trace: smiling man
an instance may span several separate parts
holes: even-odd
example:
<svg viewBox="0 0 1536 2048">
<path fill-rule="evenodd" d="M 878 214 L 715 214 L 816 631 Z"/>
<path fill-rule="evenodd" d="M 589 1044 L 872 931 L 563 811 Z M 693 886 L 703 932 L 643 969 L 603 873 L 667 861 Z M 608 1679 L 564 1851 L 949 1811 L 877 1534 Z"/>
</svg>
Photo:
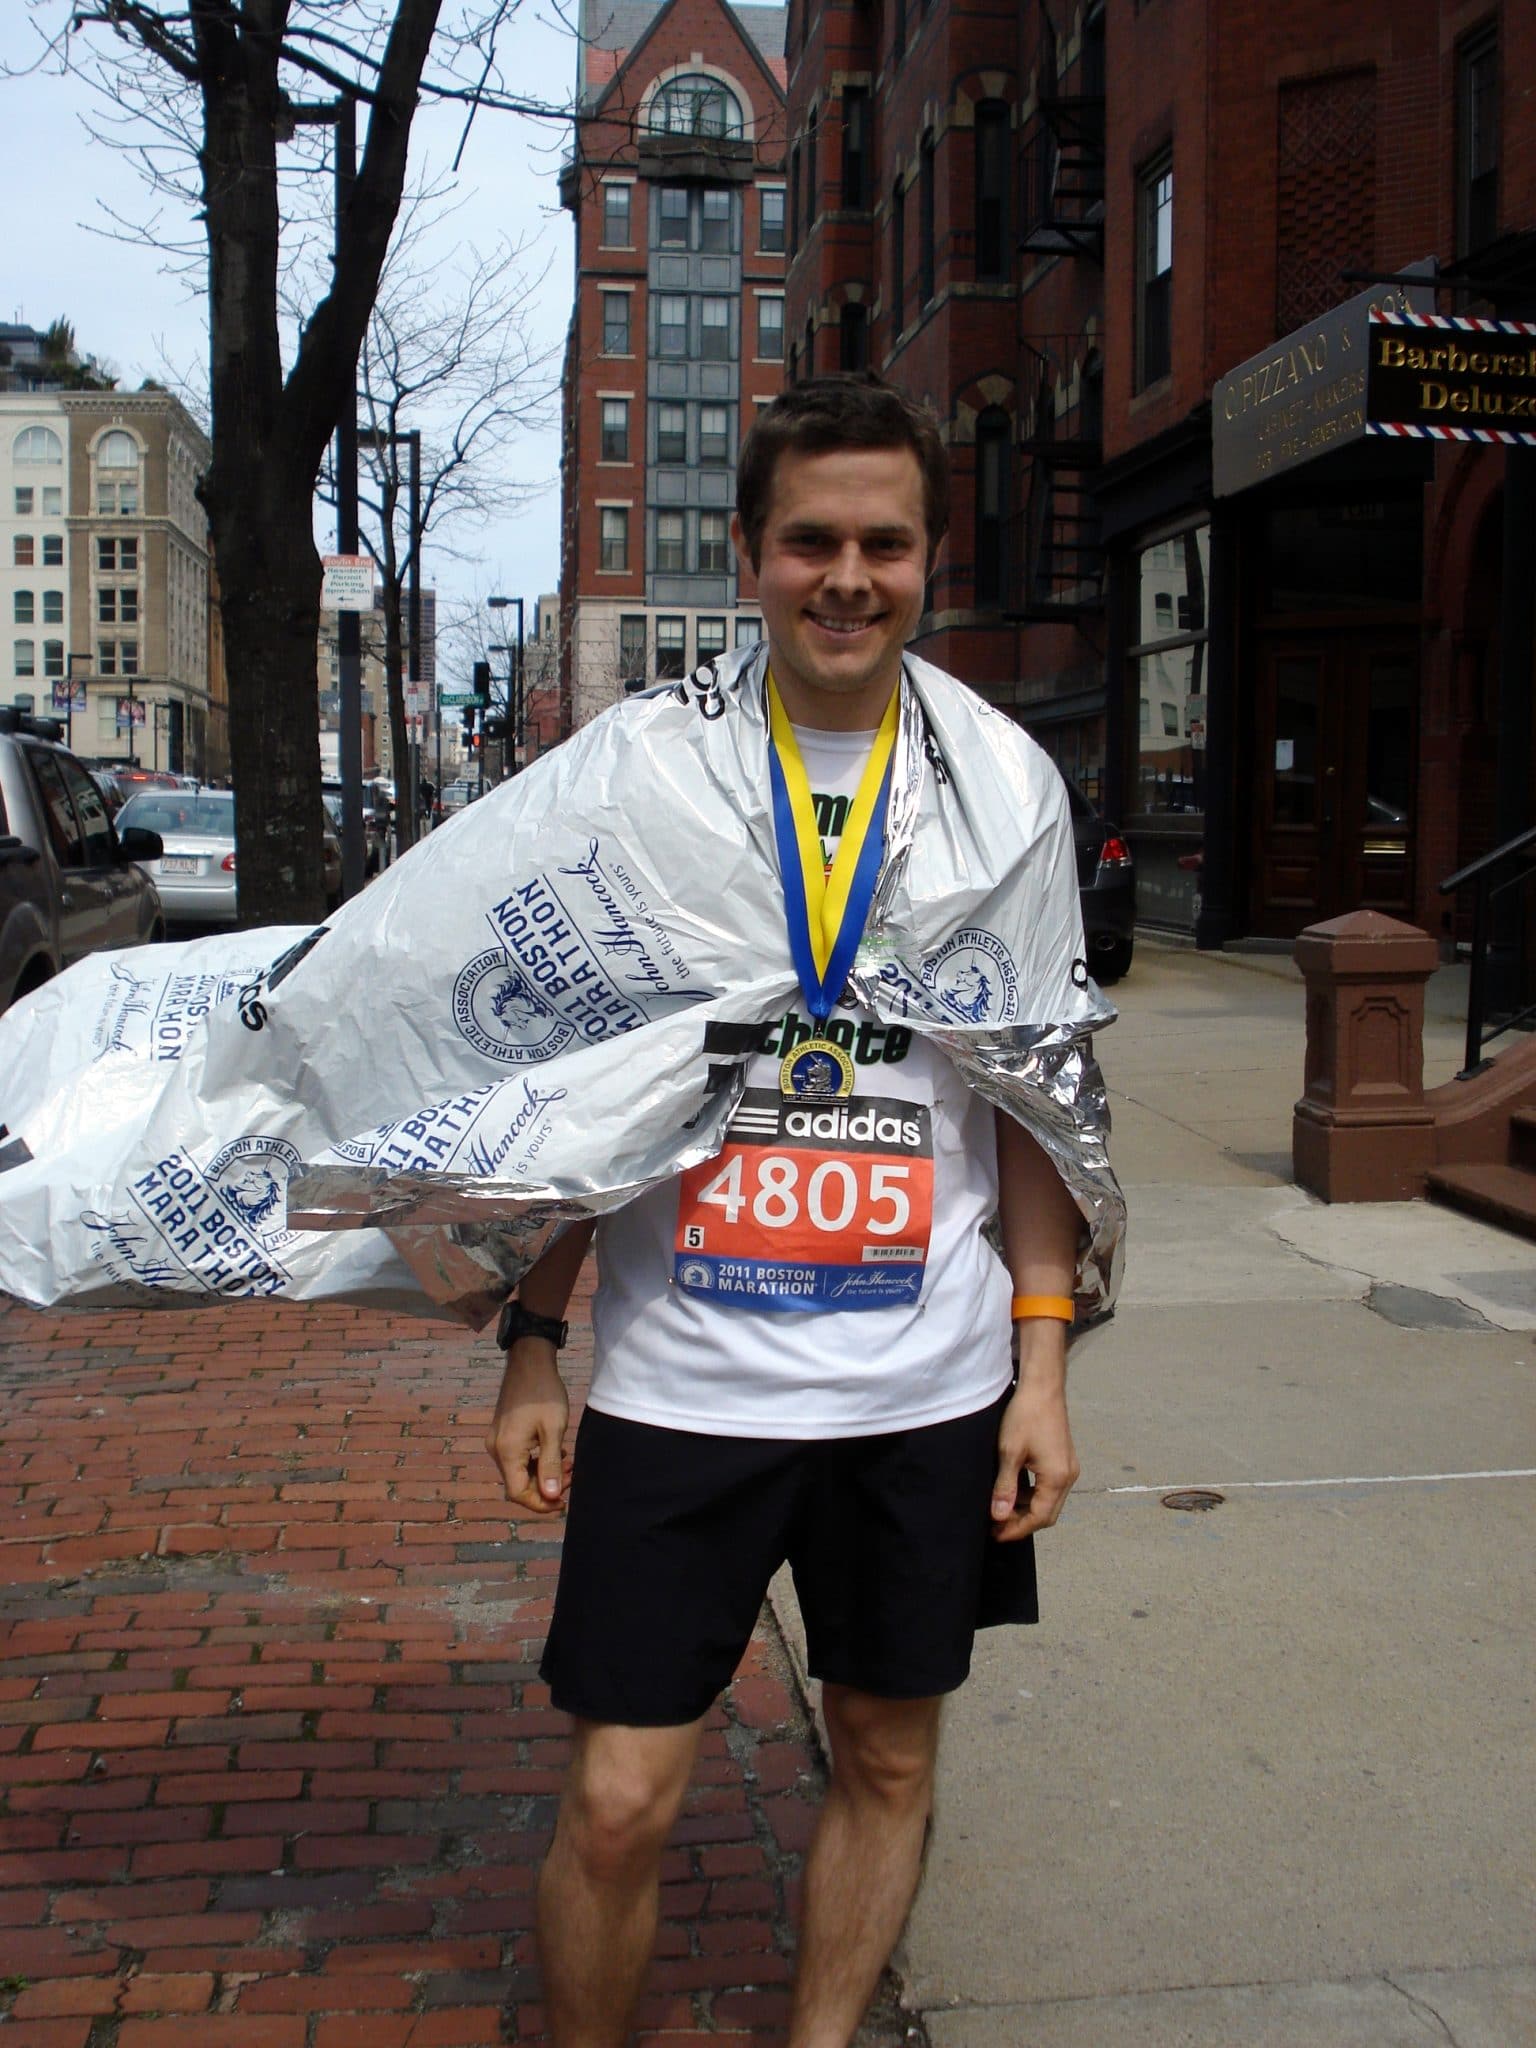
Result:
<svg viewBox="0 0 1536 2048">
<path fill-rule="evenodd" d="M 576 1716 L 573 1760 L 540 1890 L 540 1946 L 554 2048 L 619 2048 L 655 1939 L 659 1858 L 687 1785 L 706 1712 L 735 1672 L 774 1570 L 791 1563 L 831 1742 L 831 1782 L 806 1871 L 790 2048 L 842 2048 L 851 2040 L 912 1903 L 930 1809 L 942 1698 L 965 1680 L 978 1625 L 1034 1619 L 1033 1534 L 1054 1522 L 1077 1475 L 1064 1389 L 1082 1217 L 1053 1165 L 1021 1124 L 986 1102 L 927 1028 L 995 1024 L 988 1005 L 1016 968 L 1001 943 L 957 913 L 925 987 L 876 1014 L 847 983 L 868 921 L 879 919 L 896 812 L 920 783 L 946 847 L 966 844 L 956 793 L 998 767 L 939 755 L 902 665 L 947 521 L 947 460 L 931 416 L 874 377 L 800 384 L 764 411 L 741 450 L 734 542 L 756 573 L 768 651 L 736 660 L 718 709 L 767 732 L 766 786 L 741 792 L 746 815 L 766 819 L 799 998 L 763 1029 L 721 1152 L 634 1200 L 599 1224 L 594 1376 L 573 1465 L 566 1544 L 544 1671 L 556 1702 Z M 502 1321 L 507 1367 L 489 1443 L 513 1502 L 545 1514 L 565 1506 L 566 1401 L 556 1364 L 565 1306 L 592 1229 L 578 1226 L 532 1270 Z M 1041 920 L 1066 953 L 1037 984 L 1069 989 L 1081 949 L 1066 806 L 1053 773 L 1013 725 L 982 716 L 957 683 L 927 671 L 965 745 L 999 752 L 1004 785 L 1046 822 L 1014 858 L 1013 889 L 1039 892 Z"/>
</svg>

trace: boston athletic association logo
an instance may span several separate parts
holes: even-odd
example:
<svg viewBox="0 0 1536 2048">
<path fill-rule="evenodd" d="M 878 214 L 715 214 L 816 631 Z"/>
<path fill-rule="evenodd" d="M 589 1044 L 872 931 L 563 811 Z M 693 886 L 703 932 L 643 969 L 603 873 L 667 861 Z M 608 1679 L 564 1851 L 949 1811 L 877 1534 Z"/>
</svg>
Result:
<svg viewBox="0 0 1536 2048">
<path fill-rule="evenodd" d="M 303 1165 L 298 1151 L 285 1141 L 250 1135 L 225 1146 L 207 1165 L 206 1180 L 251 1237 L 271 1250 L 289 1242 L 294 1234 L 286 1227 L 286 1200 L 289 1177 Z"/>
<path fill-rule="evenodd" d="M 957 933 L 923 964 L 922 982 L 958 1021 L 976 1026 L 1012 1023 L 1018 1010 L 1017 972 L 1012 957 L 1000 939 L 982 928 L 970 928 Z"/>
<path fill-rule="evenodd" d="M 515 1065 L 533 1064 L 556 1055 L 575 1037 L 574 1027 L 552 1013 L 514 959 L 507 952 L 493 948 L 472 959 L 459 974 L 454 986 L 453 1015 L 456 1028 L 472 1046 L 493 1059 Z"/>
</svg>

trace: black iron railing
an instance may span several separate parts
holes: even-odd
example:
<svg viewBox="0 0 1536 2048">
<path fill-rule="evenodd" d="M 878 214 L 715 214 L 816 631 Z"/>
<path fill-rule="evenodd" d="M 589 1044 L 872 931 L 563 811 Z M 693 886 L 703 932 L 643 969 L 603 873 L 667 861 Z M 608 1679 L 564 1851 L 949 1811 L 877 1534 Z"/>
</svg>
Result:
<svg viewBox="0 0 1536 2048">
<path fill-rule="evenodd" d="M 1464 1078 L 1483 1067 L 1483 1047 L 1509 1030 L 1536 1028 L 1536 948 L 1532 942 L 1531 905 L 1517 896 L 1536 880 L 1536 829 L 1534 825 L 1454 873 L 1439 885 L 1442 895 L 1473 887 L 1471 948 Z"/>
</svg>

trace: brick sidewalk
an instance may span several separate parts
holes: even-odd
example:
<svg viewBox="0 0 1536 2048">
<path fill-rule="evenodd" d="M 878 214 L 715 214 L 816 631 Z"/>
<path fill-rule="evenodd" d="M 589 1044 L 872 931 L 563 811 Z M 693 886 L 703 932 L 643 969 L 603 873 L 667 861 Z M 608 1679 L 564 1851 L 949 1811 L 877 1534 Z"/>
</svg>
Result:
<svg viewBox="0 0 1536 2048">
<path fill-rule="evenodd" d="M 482 1440 L 500 1369 L 495 1347 L 437 1324 L 336 1307 L 57 1316 L 0 1305 L 0 1375 L 5 1421 L 0 1463 L 0 2041 L 7 2048 L 465 2048 L 543 2038 L 531 1929 L 534 1875 L 551 1827 L 569 1729 L 536 1676 L 563 1525 L 510 1520 Z M 780 2041 L 791 1965 L 795 1878 L 820 1795 L 821 1767 L 776 1636 L 761 1627 L 740 1676 L 709 1722 L 695 1782 L 665 1861 L 662 1936 L 637 2039 L 654 2044 Z M 873 2045 L 916 2039 L 890 2006 L 860 2036 Z M 584 1324 L 566 1356 L 580 1382 L 591 1356 Z"/>
</svg>

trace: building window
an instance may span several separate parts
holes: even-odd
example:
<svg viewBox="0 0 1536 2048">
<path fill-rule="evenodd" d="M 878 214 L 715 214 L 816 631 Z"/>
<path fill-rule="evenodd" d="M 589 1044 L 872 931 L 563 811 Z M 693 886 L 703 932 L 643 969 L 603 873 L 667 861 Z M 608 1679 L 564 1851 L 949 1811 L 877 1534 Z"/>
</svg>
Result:
<svg viewBox="0 0 1536 2048">
<path fill-rule="evenodd" d="M 864 305 L 848 301 L 839 311 L 839 367 L 847 372 L 862 371 L 868 367 L 867 317 Z"/>
<path fill-rule="evenodd" d="M 657 352 L 661 355 L 687 356 L 688 351 L 688 302 L 686 297 L 679 295 L 659 295 L 657 299 Z"/>
<path fill-rule="evenodd" d="M 1142 389 L 1168 375 L 1171 368 L 1171 290 L 1173 251 L 1173 175 L 1171 154 L 1165 153 L 1144 169 L 1138 180 L 1137 311 L 1137 389 Z"/>
<path fill-rule="evenodd" d="M 755 643 L 762 638 L 761 620 L 756 617 L 737 614 L 734 623 L 734 644 L 738 649 Z"/>
<path fill-rule="evenodd" d="M 993 99 L 981 101 L 976 107 L 974 131 L 975 237 L 975 270 L 978 280 L 1004 279 L 1008 269 L 1008 196 L 1010 169 L 1010 111 L 1007 102 Z"/>
<path fill-rule="evenodd" d="M 13 622 L 19 624 L 31 624 L 35 622 L 35 596 L 31 590 L 18 590 L 14 593 L 13 606 Z"/>
<path fill-rule="evenodd" d="M 63 491 L 61 486 L 44 486 L 41 495 L 43 515 L 47 517 L 63 516 Z M 134 490 L 136 496 L 136 486 L 132 486 Z"/>
<path fill-rule="evenodd" d="M 726 645 L 726 622 L 724 617 L 699 617 L 696 627 L 696 646 L 697 660 L 701 664 L 724 653 Z"/>
<path fill-rule="evenodd" d="M 118 642 L 119 672 L 124 676 L 136 676 L 140 673 L 138 644 L 136 640 L 122 640 Z"/>
<path fill-rule="evenodd" d="M 34 488 L 30 486 L 17 486 L 14 491 L 14 509 L 16 517 L 31 517 L 34 511 Z"/>
<path fill-rule="evenodd" d="M 680 573 L 686 570 L 685 543 L 685 514 L 680 511 L 661 511 L 656 514 L 655 570 L 659 573 Z"/>
<path fill-rule="evenodd" d="M 760 216 L 759 235 L 759 248 L 762 253 L 783 253 L 785 246 L 785 191 L 780 188 L 761 188 L 759 199 Z"/>
<path fill-rule="evenodd" d="M 1201 526 L 1141 549 L 1135 568 L 1134 594 L 1137 643 L 1129 652 L 1139 696 L 1134 807 L 1137 814 L 1200 814 L 1204 809 L 1205 673 L 1209 577 L 1209 527 Z M 1298 756 L 1295 769 L 1312 771 Z"/>
<path fill-rule="evenodd" d="M 45 535 L 42 539 L 42 566 L 62 567 L 64 562 L 64 541 L 62 535 Z"/>
<path fill-rule="evenodd" d="M 606 462 L 628 463 L 629 458 L 629 406 L 625 399 L 603 399 L 602 404 L 601 427 L 602 460 Z"/>
<path fill-rule="evenodd" d="M 656 621 L 657 639 L 656 674 L 661 679 L 678 679 L 684 676 L 686 669 L 686 619 L 680 616 L 659 616 Z"/>
<path fill-rule="evenodd" d="M 863 87 L 845 86 L 841 97 L 842 119 L 842 205 L 845 209 L 864 210 L 869 207 L 869 101 L 867 89 Z"/>
<path fill-rule="evenodd" d="M 114 538 L 99 537 L 96 542 L 98 571 L 102 573 L 135 573 L 138 566 L 138 538 Z"/>
<path fill-rule="evenodd" d="M 45 590 L 42 594 L 42 619 L 44 624 L 62 624 L 64 620 L 64 593 L 60 590 Z M 135 610 L 136 616 L 136 592 L 134 592 Z"/>
<path fill-rule="evenodd" d="M 729 462 L 729 409 L 722 405 L 703 405 L 700 410 L 699 445 L 699 460 L 701 465 L 723 466 Z"/>
<path fill-rule="evenodd" d="M 656 460 L 660 463 L 685 463 L 687 458 L 686 439 L 686 409 L 681 403 L 659 403 L 656 409 Z"/>
<path fill-rule="evenodd" d="M 902 184 L 898 178 L 892 193 L 890 241 L 891 247 L 890 263 L 891 267 L 890 293 L 892 322 L 891 335 L 893 343 L 902 332 L 905 310 L 905 196 Z"/>
<path fill-rule="evenodd" d="M 605 291 L 601 293 L 603 317 L 603 353 L 607 355 L 628 355 L 630 351 L 630 295 L 623 292 Z"/>
<path fill-rule="evenodd" d="M 106 433 L 97 445 L 95 458 L 98 470 L 114 470 L 137 469 L 140 461 L 140 449 L 133 436 L 124 430 L 119 429 Z"/>
<path fill-rule="evenodd" d="M 819 215 L 819 200 L 817 150 L 817 110 L 812 106 L 808 116 L 805 147 L 806 151 L 804 195 L 805 201 L 805 229 L 807 236 Z"/>
<path fill-rule="evenodd" d="M 626 572 L 629 566 L 628 535 L 628 513 L 625 507 L 601 507 L 600 512 L 600 570 L 607 572 Z"/>
<path fill-rule="evenodd" d="M 727 360 L 731 357 L 731 300 L 721 297 L 704 297 L 701 302 L 701 321 L 700 354 L 704 359 Z"/>
<path fill-rule="evenodd" d="M 32 678 L 35 674 L 35 643 L 31 638 L 14 640 L 13 647 L 13 666 L 16 676 L 20 678 Z"/>
<path fill-rule="evenodd" d="M 97 489 L 97 511 L 99 516 L 118 517 L 136 516 L 139 509 L 139 492 L 137 480 L 116 482 L 99 481 Z"/>
<path fill-rule="evenodd" d="M 1496 237 L 1498 222 L 1498 168 L 1499 150 L 1497 25 L 1491 24 L 1463 42 L 1458 49 L 1457 158 L 1458 253 L 1466 254 L 1481 248 Z"/>
<path fill-rule="evenodd" d="M 688 190 L 683 187 L 661 187 L 658 196 L 658 244 L 664 247 L 688 247 Z"/>
<path fill-rule="evenodd" d="M 45 640 L 43 647 L 43 673 L 45 678 L 56 679 L 64 678 L 65 672 L 65 653 L 63 640 Z"/>
<path fill-rule="evenodd" d="M 35 425 L 22 429 L 13 441 L 12 457 L 15 464 L 57 464 L 63 461 L 62 443 L 58 435 L 46 427 Z M 134 461 L 136 466 L 137 451 L 135 446 Z"/>
<path fill-rule="evenodd" d="M 721 189 L 705 189 L 700 196 L 700 246 L 704 252 L 725 252 L 731 249 L 731 228 L 732 208 L 730 191 Z"/>
<path fill-rule="evenodd" d="M 644 679 L 647 665 L 647 625 L 645 614 L 620 616 L 620 667 L 622 680 Z"/>
<path fill-rule="evenodd" d="M 115 676 L 117 672 L 117 654 L 116 643 L 111 641 L 99 641 L 97 648 L 97 673 L 102 676 Z"/>
<path fill-rule="evenodd" d="M 925 307 L 932 303 L 936 286 L 936 193 L 935 139 L 931 130 L 923 136 L 920 159 L 920 252 L 920 306 Z"/>
<path fill-rule="evenodd" d="M 13 541 L 13 566 L 22 567 L 34 567 L 34 542 L 32 536 L 16 535 Z"/>
<path fill-rule="evenodd" d="M 724 511 L 704 511 L 699 514 L 698 567 L 700 574 L 725 574 L 728 569 L 728 517 Z"/>
<path fill-rule="evenodd" d="M 976 424 L 976 553 L 975 590 L 977 606 L 992 607 L 1001 604 L 1004 593 L 1004 564 L 1009 505 L 1009 462 L 1010 422 L 1007 413 L 996 407 L 983 410 Z"/>
<path fill-rule="evenodd" d="M 757 301 L 757 357 L 766 360 L 782 360 L 784 349 L 784 303 L 781 295 L 761 295 Z"/>
<path fill-rule="evenodd" d="M 609 182 L 603 186 L 603 209 L 602 242 L 604 246 L 618 248 L 631 247 L 631 219 L 632 187 L 627 184 Z"/>
<path fill-rule="evenodd" d="M 740 139 L 743 133 L 742 109 L 732 93 L 719 81 L 698 73 L 673 78 L 657 90 L 650 103 L 648 125 L 650 133 Z"/>
</svg>

